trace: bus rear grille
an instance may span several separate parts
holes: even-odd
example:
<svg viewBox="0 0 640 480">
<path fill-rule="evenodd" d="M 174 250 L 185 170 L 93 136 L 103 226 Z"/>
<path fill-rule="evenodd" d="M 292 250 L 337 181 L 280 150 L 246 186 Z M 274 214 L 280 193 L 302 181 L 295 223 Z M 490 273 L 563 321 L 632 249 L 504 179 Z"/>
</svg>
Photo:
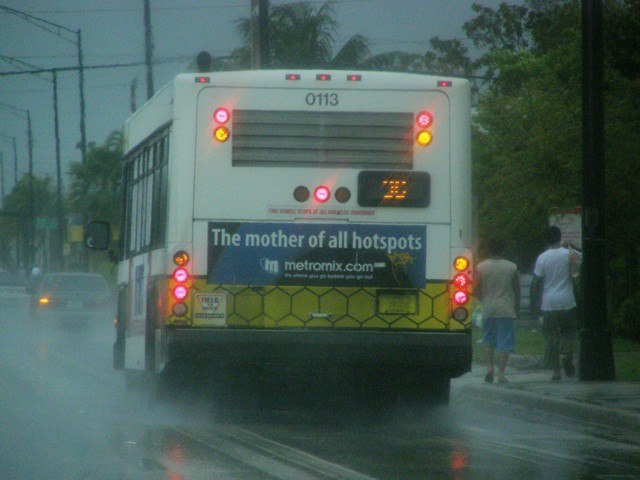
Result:
<svg viewBox="0 0 640 480">
<path fill-rule="evenodd" d="M 373 112 L 330 112 L 233 110 L 232 139 L 233 143 L 232 164 L 238 166 L 370 168 L 413 169 L 413 113 Z"/>
</svg>

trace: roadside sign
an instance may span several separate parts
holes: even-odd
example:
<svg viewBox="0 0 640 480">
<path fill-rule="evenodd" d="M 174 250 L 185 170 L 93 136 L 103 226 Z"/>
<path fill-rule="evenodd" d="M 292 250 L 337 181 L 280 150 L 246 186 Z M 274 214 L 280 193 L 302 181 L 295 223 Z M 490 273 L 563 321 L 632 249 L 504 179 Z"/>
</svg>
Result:
<svg viewBox="0 0 640 480">
<path fill-rule="evenodd" d="M 58 223 L 55 218 L 47 217 L 37 217 L 36 220 L 36 226 L 35 224 L 37 230 L 58 230 Z"/>
<path fill-rule="evenodd" d="M 571 209 L 567 209 L 551 208 L 549 212 L 549 226 L 557 226 L 560 228 L 562 235 L 562 243 L 567 242 L 579 249 L 582 249 L 582 208 L 578 206 Z"/>
</svg>

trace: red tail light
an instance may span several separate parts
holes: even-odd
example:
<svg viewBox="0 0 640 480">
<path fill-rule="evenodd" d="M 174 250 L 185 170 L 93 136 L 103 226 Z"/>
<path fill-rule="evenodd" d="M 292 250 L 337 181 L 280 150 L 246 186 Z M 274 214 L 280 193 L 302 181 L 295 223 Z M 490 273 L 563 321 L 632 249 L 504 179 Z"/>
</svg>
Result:
<svg viewBox="0 0 640 480">
<path fill-rule="evenodd" d="M 180 250 L 173 255 L 173 263 L 178 266 L 174 270 L 171 277 L 175 285 L 173 286 L 172 295 L 176 301 L 171 307 L 171 311 L 174 316 L 181 317 L 186 316 L 188 309 L 186 303 L 182 303 L 188 296 L 190 288 L 190 283 L 189 281 L 191 277 L 188 266 L 190 261 L 190 255 L 186 251 Z"/>
<path fill-rule="evenodd" d="M 463 307 L 469 302 L 470 298 L 469 287 L 471 283 L 469 268 L 471 264 L 469 258 L 462 256 L 457 256 L 453 263 L 454 271 L 454 275 L 452 279 L 452 284 L 454 288 L 452 299 L 452 317 L 457 321 L 462 322 L 468 319 L 469 315 L 468 307 Z"/>
</svg>

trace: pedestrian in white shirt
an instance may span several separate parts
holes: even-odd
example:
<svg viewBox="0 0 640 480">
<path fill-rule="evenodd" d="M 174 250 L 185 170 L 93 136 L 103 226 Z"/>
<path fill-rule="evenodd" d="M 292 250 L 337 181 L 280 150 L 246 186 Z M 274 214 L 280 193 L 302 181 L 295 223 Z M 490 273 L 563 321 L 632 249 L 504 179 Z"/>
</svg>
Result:
<svg viewBox="0 0 640 480">
<path fill-rule="evenodd" d="M 547 347 L 553 370 L 552 381 L 560 381 L 561 357 L 566 377 L 573 377 L 575 373 L 575 366 L 573 362 L 573 350 L 577 329 L 576 301 L 574 296 L 573 279 L 578 276 L 581 260 L 581 254 L 571 247 L 567 248 L 561 246 L 561 232 L 559 228 L 551 225 L 546 232 L 546 237 L 548 249 L 538 256 L 534 269 L 534 276 L 531 287 L 532 306 L 538 304 L 543 318 L 543 332 L 547 341 Z"/>
</svg>

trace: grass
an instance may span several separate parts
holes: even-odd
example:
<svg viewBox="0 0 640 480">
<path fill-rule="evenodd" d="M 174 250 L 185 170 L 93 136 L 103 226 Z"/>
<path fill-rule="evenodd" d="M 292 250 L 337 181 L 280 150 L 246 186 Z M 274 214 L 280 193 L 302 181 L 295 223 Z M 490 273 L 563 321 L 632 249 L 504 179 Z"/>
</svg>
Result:
<svg viewBox="0 0 640 480">
<path fill-rule="evenodd" d="M 613 346 L 616 375 L 616 380 L 621 381 L 640 381 L 640 343 L 620 338 L 612 338 Z M 516 332 L 516 339 L 515 354 L 520 355 L 544 355 L 545 346 L 542 334 L 539 330 L 532 330 L 518 329 Z M 474 361 L 483 363 L 482 350 L 479 342 L 482 337 L 481 329 L 474 327 L 472 334 L 474 351 L 473 354 Z M 577 345 L 576 352 L 579 352 Z"/>
</svg>

